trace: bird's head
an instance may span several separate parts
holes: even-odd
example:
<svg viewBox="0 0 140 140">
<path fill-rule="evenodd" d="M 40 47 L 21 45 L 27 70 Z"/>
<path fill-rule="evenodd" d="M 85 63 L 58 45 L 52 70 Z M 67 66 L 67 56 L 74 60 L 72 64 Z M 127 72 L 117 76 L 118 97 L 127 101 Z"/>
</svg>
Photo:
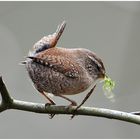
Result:
<svg viewBox="0 0 140 140">
<path fill-rule="evenodd" d="M 91 52 L 89 53 L 87 53 L 85 61 L 85 67 L 91 77 L 95 80 L 100 79 L 104 79 L 105 77 L 105 69 L 104 65 L 102 61 L 95 53 Z"/>
</svg>

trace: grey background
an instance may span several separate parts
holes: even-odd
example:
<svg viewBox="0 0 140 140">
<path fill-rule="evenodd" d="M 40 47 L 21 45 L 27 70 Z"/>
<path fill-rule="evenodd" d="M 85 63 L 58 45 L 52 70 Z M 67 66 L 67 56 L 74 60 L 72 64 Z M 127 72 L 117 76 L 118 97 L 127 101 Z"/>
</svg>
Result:
<svg viewBox="0 0 140 140">
<path fill-rule="evenodd" d="M 81 47 L 89 49 L 97 53 L 103 60 L 107 71 L 110 77 L 116 81 L 115 96 L 116 94 L 116 103 L 111 103 L 104 95 L 100 84 L 98 85 L 94 93 L 85 105 L 113 109 L 130 112 L 140 110 L 140 73 L 139 75 L 140 67 L 140 62 L 139 64 L 140 56 L 139 54 L 140 50 L 140 2 L 0 2 L 0 72 L 7 86 L 10 93 L 14 98 L 27 101 L 45 103 L 46 100 L 34 89 L 28 76 L 24 66 L 18 65 L 20 61 L 22 61 L 35 42 L 45 35 L 50 34 L 54 32 L 58 24 L 65 20 L 67 21 L 67 26 L 65 31 L 57 46 L 66 47 L 68 48 Z M 0 114 L 0 138 L 140 138 L 140 126 L 124 122 L 102 118 L 79 116 L 75 117 L 71 122 L 70 116 L 62 115 L 57 116 L 50 120 L 47 115 L 31 113 L 32 112 L 24 112 L 16 110 L 9 110 Z M 74 96 L 70 96 L 70 98 L 75 99 L 79 104 L 86 94 L 84 93 Z M 54 100 L 60 105 L 68 103 L 62 99 L 54 97 Z"/>
</svg>

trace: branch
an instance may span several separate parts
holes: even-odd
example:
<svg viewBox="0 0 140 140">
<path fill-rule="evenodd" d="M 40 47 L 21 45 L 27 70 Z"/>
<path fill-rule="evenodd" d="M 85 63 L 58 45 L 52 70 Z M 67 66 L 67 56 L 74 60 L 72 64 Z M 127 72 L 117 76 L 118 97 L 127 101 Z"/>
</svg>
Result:
<svg viewBox="0 0 140 140">
<path fill-rule="evenodd" d="M 2 76 L 0 76 L 0 89 L 2 100 L 0 104 L 0 112 L 5 110 L 9 108 L 9 107 L 12 103 L 13 100 L 9 94 L 4 83 L 3 84 Z"/>
<path fill-rule="evenodd" d="M 10 109 L 14 109 L 19 110 L 33 112 L 37 113 L 54 114 L 73 114 L 73 113 L 77 115 L 84 115 L 89 116 L 104 117 L 110 119 L 115 119 L 119 120 L 133 123 L 138 124 L 140 124 L 140 116 L 135 115 L 131 113 L 129 113 L 113 110 L 101 108 L 89 107 L 81 107 L 77 110 L 75 112 L 76 107 L 73 107 L 69 108 L 66 106 L 49 106 L 45 107 L 45 104 L 36 103 L 28 102 L 12 99 L 12 98 L 9 94 L 7 89 L 6 88 L 5 84 L 3 82 L 2 77 L 0 77 L 0 90 L 2 98 L 2 100 L 0 106 L 0 112 Z"/>
</svg>

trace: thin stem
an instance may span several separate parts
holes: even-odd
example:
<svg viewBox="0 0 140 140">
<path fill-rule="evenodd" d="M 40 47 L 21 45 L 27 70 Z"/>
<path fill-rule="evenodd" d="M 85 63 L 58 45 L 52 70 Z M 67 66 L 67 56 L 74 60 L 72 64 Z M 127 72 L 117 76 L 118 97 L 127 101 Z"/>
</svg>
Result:
<svg viewBox="0 0 140 140">
<path fill-rule="evenodd" d="M 77 115 L 83 115 L 90 116 L 103 117 L 111 119 L 115 119 L 120 120 L 137 124 L 140 124 L 140 116 L 134 115 L 133 114 L 120 111 L 113 110 L 101 108 L 89 107 L 83 107 L 83 106 L 79 108 L 76 112 L 74 112 L 76 108 L 77 107 L 73 107 L 69 108 L 66 106 L 49 106 L 45 107 L 45 104 L 35 103 L 22 101 L 16 100 L 14 100 L 11 106 L 11 109 L 15 109 L 20 110 L 33 112 L 37 113 L 54 114 L 73 114 L 73 112 Z"/>
</svg>

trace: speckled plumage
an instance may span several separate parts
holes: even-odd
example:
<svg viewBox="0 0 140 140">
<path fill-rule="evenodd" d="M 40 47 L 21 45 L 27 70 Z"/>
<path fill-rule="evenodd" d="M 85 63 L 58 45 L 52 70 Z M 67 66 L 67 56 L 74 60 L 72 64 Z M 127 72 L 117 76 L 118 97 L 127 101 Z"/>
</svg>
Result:
<svg viewBox="0 0 140 140">
<path fill-rule="evenodd" d="M 80 93 L 84 91 L 99 78 L 103 78 L 105 75 L 105 69 L 101 60 L 101 59 L 96 56 L 96 54 L 89 50 L 81 48 L 69 49 L 59 47 L 59 48 L 55 47 L 55 46 L 63 31 L 65 27 L 65 22 L 63 22 L 61 26 L 60 25 L 57 31 L 57 32 L 44 38 L 36 43 L 33 48 L 34 48 L 33 52 L 29 55 L 26 61 L 26 68 L 37 90 L 41 93 L 46 92 L 51 93 L 57 96 L 70 95 L 76 94 Z M 73 104 L 73 101 L 69 99 L 66 99 L 72 102 Z"/>
</svg>

